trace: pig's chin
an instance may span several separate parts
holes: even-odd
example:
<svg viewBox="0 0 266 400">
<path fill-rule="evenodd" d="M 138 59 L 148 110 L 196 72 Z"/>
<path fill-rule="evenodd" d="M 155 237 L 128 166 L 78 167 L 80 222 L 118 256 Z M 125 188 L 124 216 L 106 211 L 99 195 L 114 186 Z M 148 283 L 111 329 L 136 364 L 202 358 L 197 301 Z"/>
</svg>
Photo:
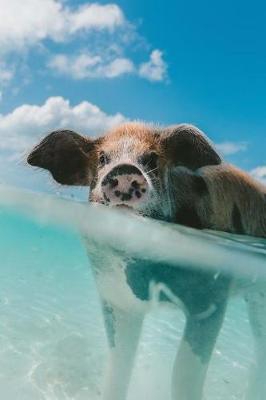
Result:
<svg viewBox="0 0 266 400">
<path fill-rule="evenodd" d="M 142 214 L 138 208 L 136 206 L 132 205 L 130 205 L 121 203 L 112 206 L 110 207 L 114 207 L 113 208 L 123 212 L 127 213 Z"/>
<path fill-rule="evenodd" d="M 118 205 L 113 206 L 117 208 L 121 208 L 124 209 L 122 208 L 129 209 L 135 209 L 133 207 L 126 204 L 116 204 Z"/>
<path fill-rule="evenodd" d="M 129 212 L 137 214 L 145 214 L 145 213 L 141 206 L 143 206 L 143 204 L 135 203 L 127 204 L 129 203 L 116 203 L 106 202 L 102 201 L 102 204 L 104 204 L 109 207 L 113 209 L 116 209 L 120 211 L 120 210 L 124 212 Z"/>
<path fill-rule="evenodd" d="M 137 210 L 135 210 L 133 206 L 130 206 L 126 204 L 119 204 L 112 206 L 115 207 L 117 209 L 128 212 L 137 212 Z"/>
<path fill-rule="evenodd" d="M 133 215 L 138 215 L 144 217 L 154 217 L 149 213 L 151 212 L 147 212 L 147 209 L 143 208 L 136 207 L 136 205 L 130 205 L 121 203 L 119 204 L 111 205 L 109 204 L 112 208 L 120 211 L 123 213 L 127 213 Z"/>
</svg>

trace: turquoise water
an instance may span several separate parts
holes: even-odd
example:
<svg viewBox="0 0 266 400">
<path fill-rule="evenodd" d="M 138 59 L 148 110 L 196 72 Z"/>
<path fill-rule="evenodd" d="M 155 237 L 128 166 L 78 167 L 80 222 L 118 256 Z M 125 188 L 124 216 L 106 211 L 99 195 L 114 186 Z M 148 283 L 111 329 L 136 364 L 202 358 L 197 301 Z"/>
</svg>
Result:
<svg viewBox="0 0 266 400">
<path fill-rule="evenodd" d="M 61 200 L 45 195 L 32 194 L 7 188 L 0 188 L 0 251 L 1 257 L 0 280 L 0 397 L 6 400 L 61 400 L 65 399 L 82 400 L 100 400 L 104 368 L 107 357 L 107 345 L 97 291 L 93 279 L 82 236 L 86 235 L 103 244 L 110 244 L 131 254 L 153 259 L 158 257 L 169 262 L 186 262 L 198 268 L 210 268 L 214 266 L 235 272 L 236 277 L 245 281 L 258 276 L 263 280 L 265 276 L 265 241 L 220 234 L 204 233 L 144 220 L 134 216 L 74 202 Z M 160 308 L 155 305 L 146 318 L 128 397 L 129 400 L 170 400 L 170 377 L 176 351 L 184 324 L 183 313 L 172 308 Z M 225 321 L 211 361 L 205 389 L 205 400 L 225 400 L 242 399 L 246 389 L 250 367 L 254 362 L 253 341 L 243 300 L 239 297 L 233 297 L 230 301 Z M 123 226 L 122 233 L 117 232 L 117 226 Z"/>
</svg>

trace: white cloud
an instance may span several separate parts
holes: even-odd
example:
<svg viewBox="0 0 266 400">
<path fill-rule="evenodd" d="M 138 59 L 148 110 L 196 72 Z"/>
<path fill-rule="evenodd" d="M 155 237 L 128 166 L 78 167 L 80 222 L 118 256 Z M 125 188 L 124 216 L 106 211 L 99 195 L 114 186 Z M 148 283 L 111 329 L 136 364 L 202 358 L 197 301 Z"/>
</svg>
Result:
<svg viewBox="0 0 266 400">
<path fill-rule="evenodd" d="M 82 6 L 74 8 L 70 8 L 66 6 L 66 2 L 62 0 L 47 0 L 43 1 L 37 0 L 0 0 L 0 52 L 11 52 L 24 49 L 29 46 L 36 44 L 46 39 L 51 39 L 55 41 L 63 41 L 78 33 L 93 30 L 101 31 L 104 30 L 112 31 L 116 28 L 125 24 L 125 19 L 122 10 L 115 4 L 107 4 L 103 5 L 96 3 L 87 3 Z"/>
<path fill-rule="evenodd" d="M 86 101 L 81 102 L 75 106 L 71 106 L 68 100 L 61 97 L 49 97 L 43 105 L 39 106 L 35 105 L 23 105 L 15 109 L 11 113 L 4 115 L 0 115 L 0 149 L 12 152 L 19 152 L 24 151 L 30 146 L 37 142 L 41 137 L 50 131 L 61 128 L 68 129 L 72 129 L 84 134 L 95 136 L 112 127 L 120 124 L 126 120 L 124 116 L 118 113 L 113 115 L 108 115 L 96 106 Z"/>
<path fill-rule="evenodd" d="M 136 66 L 134 61 L 125 55 L 129 42 L 141 40 L 135 33 L 135 27 L 127 21 L 121 8 L 116 3 L 102 4 L 88 2 L 82 5 L 70 7 L 70 0 L 0 0 L 0 83 L 9 83 L 21 64 L 23 68 L 27 67 L 27 57 L 23 57 L 26 50 L 39 48 L 43 50 L 37 54 L 43 58 L 49 55 L 49 40 L 55 43 L 64 43 L 66 54 L 55 54 L 46 65 L 61 74 L 67 75 L 75 79 L 115 78 L 127 74 L 131 74 L 152 81 L 163 81 L 167 74 L 167 65 L 160 50 L 153 50 L 148 61 Z M 77 55 L 69 54 L 67 45 L 71 39 L 76 40 Z M 80 49 L 85 46 L 90 50 L 83 53 Z M 13 67 L 8 61 L 13 57 Z"/>
<path fill-rule="evenodd" d="M 97 29 L 107 29 L 112 30 L 119 26 L 123 25 L 125 23 L 125 19 L 122 10 L 115 4 L 101 5 L 97 3 L 91 3 L 93 4 L 88 4 L 81 7 L 76 11 L 72 13 L 68 11 L 66 15 L 67 22 L 70 22 L 69 33 L 75 33 L 80 30 Z"/>
<path fill-rule="evenodd" d="M 108 78 L 114 78 L 124 74 L 132 73 L 134 70 L 134 65 L 132 61 L 126 58 L 116 58 L 108 64 L 103 67 L 102 70 L 103 75 Z"/>
<path fill-rule="evenodd" d="M 250 171 L 250 174 L 255 178 L 263 182 L 264 183 L 266 183 L 266 166 L 260 166 Z"/>
<path fill-rule="evenodd" d="M 64 54 L 60 54 L 53 57 L 48 64 L 49 68 L 50 68 L 61 74 L 70 76 L 75 79 L 94 78 L 114 78 L 134 71 L 134 65 L 132 61 L 126 58 L 120 57 L 115 58 L 112 60 L 106 59 L 102 56 L 98 55 L 92 55 L 87 53 L 76 56 L 69 56 Z"/>
<path fill-rule="evenodd" d="M 235 142 L 225 141 L 227 142 L 218 143 L 216 144 L 216 148 L 224 155 L 231 155 L 235 154 L 239 152 L 246 151 L 248 146 L 249 145 L 245 142 Z"/>
<path fill-rule="evenodd" d="M 139 75 L 142 77 L 147 79 L 151 81 L 162 81 L 166 78 L 167 74 L 167 65 L 165 61 L 163 59 L 163 52 L 157 49 L 153 50 L 150 56 L 150 60 L 147 62 L 141 64 L 139 68 Z"/>
<path fill-rule="evenodd" d="M 6 63 L 2 62 L 0 62 L 0 82 L 1 84 L 5 84 L 9 82 L 13 77 L 14 73 L 14 71 L 13 67 L 9 66 L 9 68 Z"/>
<path fill-rule="evenodd" d="M 48 64 L 49 68 L 60 74 L 72 77 L 73 79 L 112 78 L 127 74 L 133 74 L 152 81 L 161 81 L 165 79 L 167 74 L 167 66 L 162 57 L 162 52 L 158 50 L 153 50 L 150 56 L 150 61 L 143 63 L 138 67 L 129 58 L 121 57 L 117 57 L 116 53 L 111 54 L 108 52 L 94 55 L 87 52 L 76 55 L 59 54 L 52 57 Z"/>
</svg>

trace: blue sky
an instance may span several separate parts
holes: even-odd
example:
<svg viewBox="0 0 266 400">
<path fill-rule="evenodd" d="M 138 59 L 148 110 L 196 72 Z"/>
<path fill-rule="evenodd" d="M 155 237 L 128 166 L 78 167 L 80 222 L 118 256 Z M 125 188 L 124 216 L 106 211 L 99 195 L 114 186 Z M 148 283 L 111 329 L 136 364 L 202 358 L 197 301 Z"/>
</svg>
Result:
<svg viewBox="0 0 266 400">
<path fill-rule="evenodd" d="M 143 0 L 90 3 L 86 1 L 28 0 L 0 0 L 0 17 L 2 22 L 0 29 L 0 119 L 2 182 L 24 183 L 28 172 L 21 167 L 21 155 L 44 134 L 53 128 L 68 127 L 93 136 L 126 119 L 139 119 L 166 124 L 189 122 L 198 125 L 218 146 L 227 160 L 234 163 L 261 178 L 266 177 L 266 95 L 266 27 L 265 23 L 266 5 L 261 2 L 230 1 L 216 2 Z M 39 178 L 30 185 L 42 186 L 45 181 Z"/>
</svg>

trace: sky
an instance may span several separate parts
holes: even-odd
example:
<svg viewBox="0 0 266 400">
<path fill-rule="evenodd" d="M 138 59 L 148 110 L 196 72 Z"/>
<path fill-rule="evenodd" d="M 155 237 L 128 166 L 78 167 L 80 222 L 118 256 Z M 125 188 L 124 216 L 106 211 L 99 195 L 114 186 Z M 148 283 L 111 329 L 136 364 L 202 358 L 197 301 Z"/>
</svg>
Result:
<svg viewBox="0 0 266 400">
<path fill-rule="evenodd" d="M 195 124 L 209 136 L 227 161 L 233 163 L 249 172 L 258 179 L 266 180 L 266 41 L 266 4 L 262 1 L 247 2 L 238 0 L 217 2 L 189 0 L 131 0 L 90 2 L 82 0 L 0 0 L 0 182 L 7 184 L 54 192 L 60 190 L 47 175 L 25 167 L 25 155 L 38 140 L 50 131 L 61 128 L 72 129 L 84 134 L 95 136 L 124 121 L 136 119 L 166 125 L 186 122 Z"/>
</svg>

